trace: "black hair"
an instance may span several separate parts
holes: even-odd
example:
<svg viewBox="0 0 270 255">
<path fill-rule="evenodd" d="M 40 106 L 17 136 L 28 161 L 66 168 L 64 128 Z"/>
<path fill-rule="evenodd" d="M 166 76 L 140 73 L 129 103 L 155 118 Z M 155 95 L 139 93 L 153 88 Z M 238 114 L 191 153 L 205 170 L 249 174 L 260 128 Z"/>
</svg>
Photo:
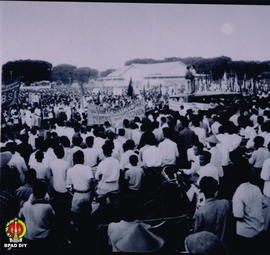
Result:
<svg viewBox="0 0 270 255">
<path fill-rule="evenodd" d="M 135 142 L 134 141 L 130 139 L 131 140 L 127 140 L 123 145 L 123 150 L 126 151 L 130 150 L 134 150 L 135 146 Z"/>
<path fill-rule="evenodd" d="M 213 197 L 214 195 L 218 190 L 218 184 L 217 180 L 212 177 L 211 177 L 206 176 L 201 179 L 199 184 L 200 188 L 205 195 L 206 198 Z"/>
<path fill-rule="evenodd" d="M 94 141 L 94 137 L 92 136 L 88 136 L 86 139 L 86 141 L 87 147 L 92 148 Z"/>
<path fill-rule="evenodd" d="M 68 137 L 66 136 L 61 136 L 60 138 L 60 142 L 64 147 L 68 147 L 69 148 L 71 144 L 70 145 L 70 141 Z"/>
<path fill-rule="evenodd" d="M 73 155 L 73 161 L 74 165 L 79 164 L 84 164 L 84 153 L 80 150 L 76 151 Z"/>
<path fill-rule="evenodd" d="M 138 159 L 137 155 L 133 154 L 135 155 L 131 155 L 129 158 L 129 163 L 133 166 L 137 166 L 138 160 Z"/>
<path fill-rule="evenodd" d="M 43 158 L 44 160 L 44 155 L 43 151 L 39 150 L 35 153 L 35 157 L 38 162 L 42 162 Z"/>
<path fill-rule="evenodd" d="M 78 148 L 81 144 L 83 140 L 82 137 L 78 136 L 74 136 L 72 139 L 72 143 L 74 146 L 78 146 Z"/>
<path fill-rule="evenodd" d="M 203 159 L 207 162 L 205 163 L 209 163 L 211 159 L 211 153 L 208 151 L 203 151 L 199 154 L 205 158 Z"/>
<path fill-rule="evenodd" d="M 57 146 L 54 148 L 54 152 L 57 157 L 58 158 L 60 159 L 64 158 L 65 152 L 63 147 L 61 146 Z"/>
<path fill-rule="evenodd" d="M 36 199 L 40 199 L 45 197 L 47 190 L 47 184 L 45 182 L 38 179 L 33 183 L 32 189 L 33 187 L 33 194 Z"/>
<path fill-rule="evenodd" d="M 118 130 L 118 135 L 121 136 L 125 136 L 125 129 L 122 128 Z"/>
<path fill-rule="evenodd" d="M 105 143 L 102 147 L 103 153 L 105 157 L 110 157 L 112 153 L 113 149 L 113 146 L 109 143 Z"/>
<path fill-rule="evenodd" d="M 265 139 L 261 136 L 256 136 L 254 139 L 254 144 L 256 148 L 263 147 Z"/>
</svg>

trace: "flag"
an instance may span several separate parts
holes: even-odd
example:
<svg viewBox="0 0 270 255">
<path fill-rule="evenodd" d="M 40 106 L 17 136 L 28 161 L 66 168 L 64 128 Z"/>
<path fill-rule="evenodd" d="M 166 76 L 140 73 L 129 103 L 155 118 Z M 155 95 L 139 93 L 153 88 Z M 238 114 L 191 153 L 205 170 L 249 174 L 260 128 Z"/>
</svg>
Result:
<svg viewBox="0 0 270 255">
<path fill-rule="evenodd" d="M 8 107 L 10 106 L 18 103 L 19 91 L 20 86 L 20 82 L 14 82 L 14 83 L 6 85 L 2 85 L 2 96 L 1 105 L 4 107 Z"/>
</svg>

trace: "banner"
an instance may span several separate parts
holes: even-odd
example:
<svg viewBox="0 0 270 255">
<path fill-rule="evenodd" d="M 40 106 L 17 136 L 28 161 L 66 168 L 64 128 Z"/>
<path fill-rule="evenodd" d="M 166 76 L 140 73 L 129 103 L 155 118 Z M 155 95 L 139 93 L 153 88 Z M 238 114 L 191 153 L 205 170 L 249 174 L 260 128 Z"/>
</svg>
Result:
<svg viewBox="0 0 270 255">
<path fill-rule="evenodd" d="M 16 82 L 11 84 L 5 85 L 2 84 L 2 92 L 1 103 L 3 107 L 7 107 L 15 104 L 18 102 L 19 90 L 20 86 L 20 82 Z"/>
<path fill-rule="evenodd" d="M 212 105 L 204 103 L 198 103 L 194 102 L 190 103 L 185 102 L 182 100 L 177 101 L 169 100 L 169 109 L 173 110 L 174 111 L 180 111 L 180 106 L 183 106 L 185 111 L 189 109 L 192 109 L 196 114 L 198 111 L 199 110 L 204 110 L 204 111 L 209 109 L 212 108 Z"/>
<path fill-rule="evenodd" d="M 145 113 L 145 109 L 143 104 L 137 105 L 132 105 L 128 107 L 124 108 L 118 112 L 112 112 L 100 113 L 99 107 L 93 104 L 89 104 L 88 107 L 88 124 L 89 126 L 97 124 L 102 124 L 106 121 L 109 121 L 114 127 L 121 125 L 124 119 L 132 119 L 137 116 L 139 117 L 143 117 Z"/>
</svg>

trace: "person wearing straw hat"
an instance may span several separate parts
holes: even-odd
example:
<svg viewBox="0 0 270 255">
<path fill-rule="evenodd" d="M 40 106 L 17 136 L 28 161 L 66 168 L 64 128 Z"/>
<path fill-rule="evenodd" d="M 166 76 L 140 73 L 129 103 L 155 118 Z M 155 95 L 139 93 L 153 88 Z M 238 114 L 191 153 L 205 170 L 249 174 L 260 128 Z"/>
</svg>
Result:
<svg viewBox="0 0 270 255">
<path fill-rule="evenodd" d="M 150 231 L 151 225 L 144 223 L 136 221 L 138 211 L 132 202 L 128 199 L 123 201 L 123 206 L 121 211 L 122 219 L 120 222 L 114 222 L 109 224 L 108 228 L 108 232 L 109 242 L 112 247 L 112 251 L 115 253 L 133 253 L 131 254 L 137 253 L 142 254 L 146 253 L 155 254 L 160 251 L 164 244 L 164 240 L 154 234 Z"/>
<path fill-rule="evenodd" d="M 185 247 L 188 254 L 199 255 L 203 255 L 201 254 L 208 255 L 225 255 L 226 253 L 225 247 L 223 245 L 216 235 L 210 232 L 206 231 L 202 231 L 197 233 L 191 234 L 185 238 Z"/>
<path fill-rule="evenodd" d="M 146 224 L 135 222 L 124 222 L 122 221 L 118 223 L 110 223 L 108 231 L 110 240 L 113 248 L 113 252 L 136 253 L 150 253 L 150 254 L 158 252 L 162 248 L 164 244 L 164 240 L 151 232 Z"/>
</svg>

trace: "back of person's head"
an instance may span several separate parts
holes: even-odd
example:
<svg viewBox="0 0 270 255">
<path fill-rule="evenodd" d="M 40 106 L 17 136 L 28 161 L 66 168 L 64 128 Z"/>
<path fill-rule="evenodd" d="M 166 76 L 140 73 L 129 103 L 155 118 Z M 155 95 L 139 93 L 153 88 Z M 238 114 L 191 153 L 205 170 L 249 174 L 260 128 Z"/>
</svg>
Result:
<svg viewBox="0 0 270 255">
<path fill-rule="evenodd" d="M 192 123 L 194 127 L 200 127 L 200 122 L 198 118 L 197 118 L 193 120 Z"/>
<path fill-rule="evenodd" d="M 43 151 L 39 150 L 37 152 L 36 150 L 35 157 L 38 162 L 42 162 L 43 158 L 44 160 L 44 155 Z"/>
<path fill-rule="evenodd" d="M 29 168 L 29 170 L 25 172 L 25 182 L 28 183 L 33 184 L 36 180 L 37 179 L 36 176 L 36 172 L 35 170 L 31 168 L 30 170 Z"/>
<path fill-rule="evenodd" d="M 17 148 L 17 144 L 14 142 L 10 142 L 6 144 L 6 149 L 12 153 L 13 154 L 16 152 Z"/>
<path fill-rule="evenodd" d="M 167 138 L 171 138 L 172 134 L 171 130 L 168 128 L 164 128 L 162 129 L 164 137 Z"/>
<path fill-rule="evenodd" d="M 138 162 L 138 158 L 137 155 L 133 154 L 135 155 L 131 155 L 129 158 L 129 163 L 133 166 L 137 166 Z"/>
<path fill-rule="evenodd" d="M 261 136 L 256 136 L 254 139 L 254 145 L 256 148 L 263 147 L 265 139 Z"/>
<path fill-rule="evenodd" d="M 119 128 L 118 135 L 123 137 L 124 135 L 125 137 L 125 129 L 121 128 L 120 130 Z"/>
<path fill-rule="evenodd" d="M 113 146 L 109 143 L 105 143 L 102 147 L 103 153 L 105 157 L 110 157 L 112 153 L 113 149 Z"/>
<path fill-rule="evenodd" d="M 135 146 L 135 142 L 132 140 L 130 139 L 126 141 L 123 145 L 123 150 L 126 151 L 130 150 L 134 150 Z"/>
<path fill-rule="evenodd" d="M 107 138 L 112 141 L 115 139 L 115 133 L 111 132 L 108 132 L 107 134 Z"/>
<path fill-rule="evenodd" d="M 162 118 L 160 119 L 162 123 L 166 123 L 167 122 L 167 118 L 163 116 L 164 117 L 160 117 Z"/>
<path fill-rule="evenodd" d="M 32 189 L 33 187 L 33 194 L 36 199 L 40 199 L 45 198 L 45 196 L 47 192 L 47 184 L 45 182 L 38 179 L 33 183 Z"/>
<path fill-rule="evenodd" d="M 109 128 L 107 127 L 111 127 L 111 125 L 109 121 L 105 121 L 104 123 L 104 127 Z"/>
<path fill-rule="evenodd" d="M 214 234 L 210 232 L 206 231 L 201 231 L 203 232 L 199 232 L 191 234 L 186 237 L 185 242 L 186 249 L 188 252 L 188 254 L 197 255 L 224 255 L 226 254 L 226 250 L 224 246 L 217 236 Z"/>
<path fill-rule="evenodd" d="M 61 146 L 56 146 L 54 149 L 54 154 L 58 157 L 56 158 L 60 159 L 64 158 L 65 152 L 63 147 Z"/>
<path fill-rule="evenodd" d="M 79 164 L 84 164 L 84 153 L 80 150 L 76 151 L 73 155 L 73 161 L 74 165 Z"/>
<path fill-rule="evenodd" d="M 86 143 L 88 148 L 92 148 L 93 146 L 94 141 L 94 137 L 92 136 L 88 136 L 86 139 Z"/>
<path fill-rule="evenodd" d="M 139 117 L 137 116 L 135 116 L 134 121 L 135 122 L 140 123 L 141 121 Z"/>
<path fill-rule="evenodd" d="M 60 138 L 60 142 L 64 147 L 69 148 L 71 144 L 70 145 L 70 141 L 68 137 L 66 136 L 61 136 Z"/>
<path fill-rule="evenodd" d="M 211 153 L 208 151 L 202 151 L 200 154 L 200 158 L 203 158 L 204 165 L 208 164 L 209 162 L 210 164 L 211 157 Z"/>
<path fill-rule="evenodd" d="M 152 132 L 147 132 L 144 137 L 145 139 L 145 145 L 156 145 L 157 143 L 155 136 Z"/>
<path fill-rule="evenodd" d="M 74 136 L 72 139 L 72 144 L 75 146 L 81 147 L 80 146 L 83 140 L 82 137 L 78 136 Z"/>
<path fill-rule="evenodd" d="M 37 128 L 36 127 L 32 127 L 31 131 L 30 129 L 31 134 L 36 135 L 37 133 Z"/>
<path fill-rule="evenodd" d="M 200 181 L 199 185 L 202 192 L 204 193 L 206 198 L 213 197 L 218 190 L 218 184 L 217 180 L 212 177 L 203 177 Z"/>
<path fill-rule="evenodd" d="M 129 128 L 129 120 L 128 119 L 124 119 L 123 122 L 124 129 L 125 128 Z"/>
</svg>

